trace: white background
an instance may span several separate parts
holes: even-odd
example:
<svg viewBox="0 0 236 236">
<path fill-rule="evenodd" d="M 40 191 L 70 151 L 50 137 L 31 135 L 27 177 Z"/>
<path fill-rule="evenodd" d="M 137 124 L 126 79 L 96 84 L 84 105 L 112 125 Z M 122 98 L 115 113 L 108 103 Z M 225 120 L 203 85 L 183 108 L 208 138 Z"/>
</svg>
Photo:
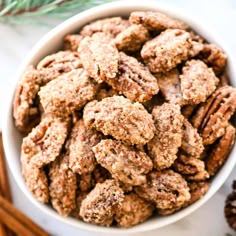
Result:
<svg viewBox="0 0 236 236">
<path fill-rule="evenodd" d="M 29 25 L 14 25 L 0 24 L 0 124 L 4 113 L 4 102 L 9 89 L 15 82 L 14 76 L 21 63 L 24 59 L 26 55 L 35 43 L 47 32 L 54 26 L 61 22 L 58 20 L 51 20 L 47 22 L 51 26 Z M 234 171 L 223 186 L 214 197 L 198 210 L 184 219 L 167 227 L 157 230 L 145 233 L 148 236 L 161 235 L 170 236 L 174 235 L 177 236 L 206 236 L 210 235 L 215 236 L 226 236 L 227 232 L 232 235 L 236 235 L 233 231 L 231 231 L 225 222 L 223 212 L 225 197 L 231 190 L 232 179 L 236 178 L 236 172 Z M 236 20 L 236 0 L 163 0 L 162 2 L 177 6 L 189 12 L 196 18 L 200 18 L 217 31 L 225 41 L 231 49 L 235 57 L 236 55 L 236 32 L 235 28 Z M 64 236 L 82 235 L 89 236 L 94 236 L 98 234 L 75 230 L 61 223 L 49 218 L 41 212 L 27 200 L 10 175 L 12 191 L 15 205 L 53 235 Z M 144 234 L 135 234 L 139 236 Z"/>
</svg>

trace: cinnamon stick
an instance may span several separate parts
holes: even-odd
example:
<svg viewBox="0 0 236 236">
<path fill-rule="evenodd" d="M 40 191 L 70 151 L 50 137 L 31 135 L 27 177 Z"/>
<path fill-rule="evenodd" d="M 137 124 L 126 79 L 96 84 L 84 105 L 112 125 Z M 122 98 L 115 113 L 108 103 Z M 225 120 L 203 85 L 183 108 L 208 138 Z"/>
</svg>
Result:
<svg viewBox="0 0 236 236">
<path fill-rule="evenodd" d="M 11 192 L 6 169 L 6 165 L 4 156 L 4 152 L 2 140 L 2 134 L 0 131 L 0 194 L 5 197 L 10 201 L 12 201 Z M 14 236 L 13 232 L 11 232 L 8 228 L 1 224 L 0 225 L 0 235 L 3 236 Z"/>
<path fill-rule="evenodd" d="M 37 236 L 48 236 L 50 235 L 38 226 L 31 220 L 25 215 L 16 208 L 8 201 L 1 196 L 0 197 L 0 222 L 7 226 L 9 228 L 14 232 L 20 235 L 25 236 Z"/>
</svg>

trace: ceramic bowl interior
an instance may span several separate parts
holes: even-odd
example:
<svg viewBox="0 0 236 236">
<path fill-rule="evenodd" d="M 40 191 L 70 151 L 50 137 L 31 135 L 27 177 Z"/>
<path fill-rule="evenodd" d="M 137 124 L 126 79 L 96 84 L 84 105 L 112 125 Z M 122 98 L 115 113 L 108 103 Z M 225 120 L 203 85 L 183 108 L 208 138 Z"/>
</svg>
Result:
<svg viewBox="0 0 236 236">
<path fill-rule="evenodd" d="M 236 86 L 236 73 L 235 68 L 236 62 L 233 63 L 233 58 L 230 51 L 215 32 L 204 23 L 200 23 L 200 19 L 194 19 L 186 13 L 176 8 L 150 1 L 140 3 L 139 1 L 129 1 L 114 2 L 96 7 L 74 16 L 55 28 L 42 38 L 31 51 L 23 63 L 16 78 L 16 84 L 28 64 L 37 64 L 43 57 L 59 50 L 62 44 L 62 40 L 63 36 L 69 33 L 78 32 L 82 26 L 96 19 L 114 16 L 120 16 L 127 17 L 133 11 L 160 11 L 185 22 L 189 24 L 191 28 L 210 42 L 218 44 L 225 51 L 228 56 L 228 61 L 227 70 L 231 80 L 231 85 Z M 90 231 L 106 233 L 120 233 L 125 232 L 126 234 L 130 233 L 146 231 L 166 226 L 192 213 L 210 199 L 226 180 L 233 168 L 236 161 L 236 146 L 234 146 L 228 159 L 221 169 L 211 182 L 210 189 L 204 197 L 192 205 L 169 216 L 160 217 L 158 216 L 153 217 L 143 223 L 128 229 L 122 229 L 114 227 L 107 228 L 86 223 L 69 217 L 65 218 L 61 216 L 54 210 L 50 206 L 39 203 L 28 190 L 21 174 L 20 158 L 20 150 L 22 137 L 15 127 L 12 116 L 12 102 L 14 94 L 15 86 L 11 88 L 7 103 L 6 110 L 4 114 L 3 133 L 3 139 L 7 160 L 11 171 L 17 183 L 24 193 L 27 198 L 46 214 L 56 219 L 61 223 L 67 224 L 74 228 L 83 229 Z"/>
</svg>

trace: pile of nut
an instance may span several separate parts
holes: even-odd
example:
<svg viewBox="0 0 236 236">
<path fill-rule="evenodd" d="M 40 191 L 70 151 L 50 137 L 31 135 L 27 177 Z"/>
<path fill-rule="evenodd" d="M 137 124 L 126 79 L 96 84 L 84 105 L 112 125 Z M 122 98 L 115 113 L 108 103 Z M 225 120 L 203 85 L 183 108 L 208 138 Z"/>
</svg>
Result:
<svg viewBox="0 0 236 236">
<path fill-rule="evenodd" d="M 27 187 L 41 203 L 50 203 L 60 215 L 73 217 L 95 224 L 105 226 L 117 225 L 121 227 L 128 227 L 141 223 L 154 214 L 168 215 L 197 201 L 208 191 L 209 185 L 208 180 L 215 175 L 227 158 L 235 139 L 235 129 L 230 121 L 236 109 L 236 89 L 229 85 L 227 76 L 225 72 L 226 56 L 218 46 L 207 42 L 188 27 L 185 23 L 158 12 L 132 12 L 128 19 L 115 17 L 98 20 L 84 26 L 78 34 L 69 34 L 64 37 L 63 49 L 42 59 L 38 64 L 29 66 L 18 83 L 13 105 L 15 125 L 25 136 L 22 143 L 21 154 L 22 171 Z"/>
</svg>

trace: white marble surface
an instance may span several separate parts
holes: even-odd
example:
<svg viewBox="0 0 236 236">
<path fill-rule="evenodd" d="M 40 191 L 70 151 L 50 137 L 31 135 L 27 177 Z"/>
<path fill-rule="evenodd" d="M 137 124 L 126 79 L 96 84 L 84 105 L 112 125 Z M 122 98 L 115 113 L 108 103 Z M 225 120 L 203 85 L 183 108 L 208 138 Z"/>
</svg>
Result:
<svg viewBox="0 0 236 236">
<path fill-rule="evenodd" d="M 54 26 L 60 22 L 54 20 L 49 22 L 51 26 L 47 27 L 24 25 L 13 26 L 0 24 L 0 123 L 3 116 L 4 101 L 11 85 L 15 83 L 14 76 L 20 64 L 33 45 L 47 32 Z M 232 179 L 236 178 L 236 172 L 232 173 L 226 182 L 214 197 L 203 206 L 191 215 L 180 221 L 167 227 L 157 230 L 145 233 L 148 236 L 160 235 L 171 236 L 173 235 L 178 236 L 206 236 L 210 235 L 219 236 L 225 236 L 228 232 L 232 235 L 236 235 L 227 225 L 224 219 L 223 210 L 225 197 L 231 190 Z M 203 19 L 217 31 L 219 32 L 236 57 L 236 43 L 235 39 L 236 35 L 234 23 L 236 22 L 236 0 L 200 0 L 196 1 L 192 0 L 161 0 L 164 2 L 175 5 L 184 9 L 196 17 Z M 72 236 L 77 235 L 94 236 L 98 234 L 75 230 L 55 220 L 49 218 L 41 212 L 25 198 L 23 194 L 16 184 L 11 175 L 10 176 L 11 184 L 15 205 L 23 211 L 30 217 L 53 235 L 64 236 Z"/>
</svg>

